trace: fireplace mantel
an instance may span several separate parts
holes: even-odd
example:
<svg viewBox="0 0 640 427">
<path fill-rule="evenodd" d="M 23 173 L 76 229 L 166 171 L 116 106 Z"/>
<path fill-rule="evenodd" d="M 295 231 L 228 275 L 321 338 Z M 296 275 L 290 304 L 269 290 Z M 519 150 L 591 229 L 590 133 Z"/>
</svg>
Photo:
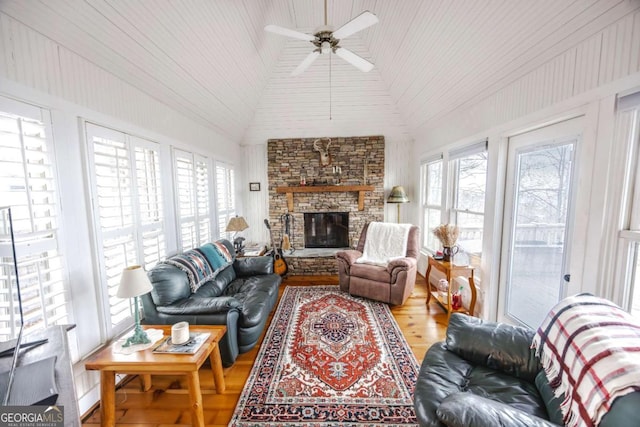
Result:
<svg viewBox="0 0 640 427">
<path fill-rule="evenodd" d="M 286 193 L 288 209 L 290 212 L 294 212 L 293 193 L 307 193 L 330 192 L 358 192 L 358 210 L 360 211 L 364 210 L 364 206 L 365 192 L 370 191 L 374 191 L 375 187 L 372 185 L 326 185 L 324 186 L 292 186 L 276 187 L 276 193 Z"/>
</svg>

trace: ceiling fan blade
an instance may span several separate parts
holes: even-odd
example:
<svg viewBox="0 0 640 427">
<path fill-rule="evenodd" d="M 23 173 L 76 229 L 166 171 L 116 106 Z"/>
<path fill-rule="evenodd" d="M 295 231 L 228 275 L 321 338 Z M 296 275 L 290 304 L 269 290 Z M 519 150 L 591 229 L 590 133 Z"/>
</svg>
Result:
<svg viewBox="0 0 640 427">
<path fill-rule="evenodd" d="M 339 47 L 335 51 L 336 55 L 353 65 L 357 68 L 364 72 L 368 72 L 372 70 L 374 66 L 374 64 L 359 56 L 347 49 Z"/>
<path fill-rule="evenodd" d="M 353 34 L 369 27 L 379 22 L 378 17 L 374 14 L 368 11 L 364 11 L 359 15 L 355 18 L 345 24 L 337 30 L 333 32 L 333 37 L 337 39 L 343 39 Z"/>
<path fill-rule="evenodd" d="M 264 27 L 265 31 L 289 37 L 306 41 L 314 41 L 315 37 L 311 35 L 300 32 L 286 28 L 275 25 L 268 25 Z"/>
<path fill-rule="evenodd" d="M 309 54 L 293 71 L 290 75 L 294 76 L 298 75 L 305 71 L 316 59 L 320 54 L 320 52 L 316 50 L 315 50 Z"/>
</svg>

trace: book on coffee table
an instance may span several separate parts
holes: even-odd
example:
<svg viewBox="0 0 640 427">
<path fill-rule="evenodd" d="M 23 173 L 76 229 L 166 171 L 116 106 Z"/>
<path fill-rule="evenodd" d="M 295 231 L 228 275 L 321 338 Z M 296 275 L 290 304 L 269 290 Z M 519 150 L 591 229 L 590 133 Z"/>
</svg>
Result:
<svg viewBox="0 0 640 427">
<path fill-rule="evenodd" d="M 191 332 L 189 339 L 187 342 L 180 344 L 173 344 L 171 336 L 170 336 L 162 340 L 159 345 L 154 348 L 153 353 L 160 353 L 183 354 L 193 354 L 197 352 L 210 335 L 208 332 Z"/>
</svg>

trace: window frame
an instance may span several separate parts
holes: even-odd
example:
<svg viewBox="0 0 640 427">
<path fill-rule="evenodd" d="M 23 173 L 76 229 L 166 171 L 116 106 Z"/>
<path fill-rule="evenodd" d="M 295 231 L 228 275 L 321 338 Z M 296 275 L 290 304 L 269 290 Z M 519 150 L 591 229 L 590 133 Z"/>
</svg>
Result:
<svg viewBox="0 0 640 427">
<path fill-rule="evenodd" d="M 9 205 L 12 209 L 16 250 L 16 260 L 19 269 L 29 269 L 28 274 L 20 270 L 22 303 L 26 309 L 24 315 L 24 333 L 52 325 L 74 323 L 69 284 L 69 271 L 64 251 L 63 232 L 61 222 L 61 203 L 55 151 L 50 112 L 45 109 L 0 97 L 0 115 L 8 121 L 15 120 L 19 145 L 20 161 L 9 159 L 0 163 L 21 164 L 13 170 L 21 169 L 21 175 L 12 174 L 10 165 L 3 165 L 2 170 L 7 173 L 3 177 L 21 181 L 24 185 L 24 206 L 28 212 L 28 217 L 19 216 L 21 209 L 16 209 L 16 205 Z M 16 338 L 20 324 L 19 314 L 11 302 L 18 299 L 13 293 L 14 286 L 8 289 L 9 307 L 13 312 L 8 314 L 7 331 L 0 339 Z M 25 132 L 25 125 L 29 121 L 41 128 L 42 134 L 29 136 Z M 40 223 L 43 219 L 49 222 L 44 229 L 40 229 L 33 221 L 37 218 Z M 6 279 L 8 284 L 15 273 L 11 263 Z M 29 222 L 27 232 L 22 232 L 19 222 Z M 48 194 L 45 198 L 34 199 L 34 192 Z M 46 187 L 34 188 L 38 181 L 47 182 Z M 9 194 L 14 192 L 10 184 L 6 190 Z M 28 293 L 29 288 L 36 288 L 38 292 Z M 33 161 L 32 155 L 40 156 L 38 161 Z M 32 144 L 35 140 L 40 142 L 35 148 Z M 34 215 L 34 210 L 38 210 L 40 215 Z M 46 217 L 40 214 L 47 213 Z"/>
<path fill-rule="evenodd" d="M 445 215 L 445 190 L 446 164 L 443 158 L 442 154 L 428 158 L 422 161 L 420 166 L 421 204 L 421 227 L 424 231 L 423 238 L 421 244 L 421 248 L 429 253 L 433 254 L 440 248 L 432 248 L 428 246 L 428 242 L 433 239 L 431 229 L 427 223 L 426 219 L 431 211 L 435 211 L 440 213 L 440 223 Z M 441 183 L 440 194 L 440 203 L 437 205 L 429 203 L 430 199 L 429 194 L 430 187 L 429 168 L 438 163 L 440 164 L 440 179 Z"/>
<path fill-rule="evenodd" d="M 635 289 L 640 275 L 640 267 L 638 263 L 640 256 L 640 172 L 637 167 L 640 163 L 640 91 L 618 100 L 616 115 L 616 123 L 615 144 L 621 144 L 625 154 L 625 158 L 623 183 L 620 204 L 619 227 L 617 235 L 616 260 L 617 258 L 616 278 L 613 283 L 620 283 L 620 289 L 612 290 L 619 295 L 620 305 L 637 318 L 640 318 L 640 289 Z"/>
<path fill-rule="evenodd" d="M 231 240 L 234 233 L 229 232 L 225 232 L 226 227 L 232 217 L 237 216 L 235 188 L 235 171 L 232 164 L 221 161 L 215 161 L 215 188 L 216 212 L 217 234 L 218 238 L 225 238 Z M 218 181 L 222 175 L 222 182 Z"/>
<path fill-rule="evenodd" d="M 91 197 L 91 218 L 97 262 L 99 285 L 98 294 L 102 304 L 101 318 L 106 329 L 107 338 L 111 338 L 123 332 L 133 324 L 133 300 L 120 300 L 115 295 L 122 269 L 128 266 L 138 264 L 143 266 L 147 270 L 166 256 L 167 248 L 166 217 L 164 207 L 166 199 L 162 186 L 162 149 L 159 143 L 87 121 L 85 126 L 88 180 Z M 115 158 L 126 159 L 130 190 L 124 194 L 118 193 L 119 201 L 118 207 L 126 206 L 128 198 L 130 222 L 106 228 L 102 225 L 100 204 L 103 197 L 99 192 L 101 176 L 97 172 L 96 156 L 96 144 L 100 144 L 94 138 L 121 144 L 126 150 L 126 156 L 116 156 Z M 139 183 L 137 149 L 154 151 L 153 167 L 146 165 L 153 170 L 154 183 L 150 184 L 147 178 L 146 183 L 159 191 L 155 194 L 157 217 L 156 221 L 143 221 L 139 196 L 140 187 Z M 116 267 L 108 266 L 108 252 L 121 250 L 121 254 L 125 259 Z M 155 239 L 155 259 L 149 259 L 148 242 Z M 120 317 L 115 323 L 112 310 L 118 310 Z M 106 147 L 110 145 L 106 142 L 99 142 Z M 122 178 L 119 174 L 117 180 Z"/>
<path fill-rule="evenodd" d="M 214 228 L 215 206 L 212 201 L 214 192 L 212 167 L 210 159 L 205 156 L 178 148 L 172 146 L 173 188 L 175 200 L 176 238 L 178 251 L 182 252 L 199 246 L 212 240 Z M 178 163 L 179 159 L 188 160 L 192 168 L 190 180 L 184 181 L 181 177 L 181 167 Z M 181 214 L 182 204 L 181 195 L 184 201 L 183 190 L 189 189 L 190 199 L 189 198 L 190 212 L 186 216 Z M 185 246 L 184 226 L 191 224 L 190 236 L 192 241 Z M 207 194 L 204 198 L 198 198 L 199 184 L 206 183 Z M 206 177 L 203 181 L 197 177 L 206 171 Z M 207 204 L 206 213 L 201 211 L 203 203 Z M 189 187 L 181 187 L 181 182 L 190 183 Z M 203 227 L 207 228 L 207 232 L 203 233 Z"/>
<path fill-rule="evenodd" d="M 427 158 L 421 162 L 420 169 L 421 201 L 421 225 L 425 233 L 421 246 L 424 251 L 433 254 L 441 247 L 433 248 L 426 246 L 427 233 L 431 233 L 427 226 L 425 219 L 429 209 L 441 211 L 441 223 L 449 223 L 456 224 L 459 212 L 481 216 L 484 230 L 485 212 L 468 211 L 464 209 L 457 209 L 457 201 L 459 186 L 459 160 L 482 152 L 486 153 L 488 164 L 488 139 L 484 139 L 477 142 L 464 145 Z M 439 162 L 442 164 L 441 177 L 442 186 L 441 191 L 442 202 L 440 206 L 427 203 L 429 187 L 428 166 Z M 485 174 L 484 191 L 485 195 L 484 206 L 486 211 L 486 205 L 488 169 Z M 482 252 L 472 256 L 478 258 L 474 264 L 479 267 Z"/>
</svg>

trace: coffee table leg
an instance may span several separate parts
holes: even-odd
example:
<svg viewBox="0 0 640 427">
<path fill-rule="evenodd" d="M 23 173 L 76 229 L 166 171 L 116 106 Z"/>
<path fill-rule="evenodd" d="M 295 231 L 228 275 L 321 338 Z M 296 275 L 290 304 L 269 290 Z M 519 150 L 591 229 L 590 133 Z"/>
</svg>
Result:
<svg viewBox="0 0 640 427">
<path fill-rule="evenodd" d="M 100 407 L 101 419 L 101 426 L 106 427 L 111 427 L 115 426 L 115 372 L 112 371 L 100 370 L 101 380 L 101 403 Z"/>
<path fill-rule="evenodd" d="M 204 423 L 203 406 L 198 371 L 187 372 L 187 379 L 189 390 L 189 394 L 192 416 L 192 426 L 204 427 Z"/>
<path fill-rule="evenodd" d="M 224 378 L 224 374 L 219 348 L 216 344 L 216 346 L 211 352 L 209 357 L 212 369 L 215 384 L 217 393 L 221 394 L 225 392 L 226 387 Z"/>
<path fill-rule="evenodd" d="M 142 391 L 149 391 L 151 388 L 152 384 L 151 379 L 151 375 L 149 374 L 143 374 L 139 375 L 140 378 Z"/>
</svg>

